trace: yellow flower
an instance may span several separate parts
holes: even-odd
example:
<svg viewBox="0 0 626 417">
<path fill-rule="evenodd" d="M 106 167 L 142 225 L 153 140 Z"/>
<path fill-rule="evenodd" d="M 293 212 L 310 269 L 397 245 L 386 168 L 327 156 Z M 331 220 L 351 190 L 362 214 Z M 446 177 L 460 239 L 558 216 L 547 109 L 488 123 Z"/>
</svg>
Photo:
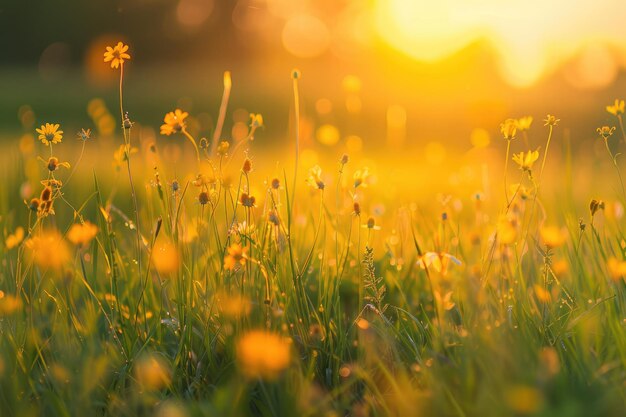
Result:
<svg viewBox="0 0 626 417">
<path fill-rule="evenodd" d="M 442 296 L 439 291 L 435 290 L 434 293 L 436 299 L 437 305 L 442 306 L 440 307 L 447 311 L 451 310 L 455 307 L 455 303 L 451 301 L 451 300 L 453 293 L 452 291 L 447 292 L 446 294 Z"/>
<path fill-rule="evenodd" d="M 620 260 L 614 257 L 612 257 L 608 260 L 607 265 L 609 276 L 615 281 L 622 279 L 626 279 L 626 261 Z"/>
<path fill-rule="evenodd" d="M 254 129 L 264 126 L 263 117 L 261 114 L 257 114 L 251 113 L 250 116 L 250 127 Z"/>
<path fill-rule="evenodd" d="M 135 362 L 134 372 L 136 379 L 140 386 L 146 390 L 153 391 L 159 390 L 169 385 L 171 381 L 171 370 L 169 365 L 161 355 L 151 354 L 144 354 Z"/>
<path fill-rule="evenodd" d="M 615 129 L 615 127 L 603 126 L 596 129 L 597 132 L 600 136 L 601 137 L 606 140 L 614 133 Z"/>
<path fill-rule="evenodd" d="M 74 244 L 74 245 L 82 247 L 87 245 L 98 233 L 98 227 L 86 220 L 83 224 L 73 224 L 69 230 L 67 236 L 68 240 Z"/>
<path fill-rule="evenodd" d="M 307 184 L 313 188 L 323 190 L 325 186 L 324 182 L 322 181 L 321 176 L 322 171 L 320 166 L 317 165 L 309 170 L 309 174 L 306 180 Z"/>
<path fill-rule="evenodd" d="M 41 233 L 28 239 L 25 243 L 29 255 L 31 260 L 42 269 L 47 269 L 60 270 L 64 264 L 70 260 L 71 256 L 69 249 L 66 242 L 60 233 L 55 229 L 41 231 Z"/>
<path fill-rule="evenodd" d="M 230 147 L 230 146 L 229 142 L 225 141 L 221 141 L 217 147 L 217 155 L 221 156 L 225 156 L 227 154 Z"/>
<path fill-rule="evenodd" d="M 353 176 L 354 182 L 354 188 L 358 188 L 361 184 L 364 187 L 368 186 L 367 185 L 367 181 L 369 177 L 369 168 L 366 167 L 361 170 L 357 170 L 354 174 Z"/>
<path fill-rule="evenodd" d="M 516 228 L 513 220 L 505 216 L 501 216 L 497 224 L 497 236 L 501 244 L 507 245 L 512 243 L 516 241 L 517 235 L 517 228 Z"/>
<path fill-rule="evenodd" d="M 177 273 L 180 263 L 180 259 L 178 251 L 175 245 L 168 241 L 167 241 L 156 244 L 153 250 L 152 260 L 156 270 L 161 274 Z"/>
<path fill-rule="evenodd" d="M 524 131 L 528 131 L 533 121 L 533 117 L 531 116 L 525 116 L 520 118 L 516 120 L 517 128 L 517 129 L 522 132 Z"/>
<path fill-rule="evenodd" d="M 432 252 L 426 252 L 418 259 L 417 263 L 422 269 L 426 269 L 432 267 L 438 272 L 442 273 L 443 275 L 447 275 L 448 266 L 450 261 L 457 265 L 461 265 L 462 262 L 451 254 L 440 252 L 442 253 Z"/>
<path fill-rule="evenodd" d="M 107 46 L 104 55 L 104 62 L 111 62 L 111 68 L 117 69 L 119 66 L 124 64 L 124 60 L 130 60 L 131 56 L 127 53 L 129 46 L 122 43 L 123 42 L 118 42 L 116 46 L 113 47 Z"/>
<path fill-rule="evenodd" d="M 238 243 L 233 243 L 227 250 L 228 254 L 224 257 L 224 268 L 228 270 L 234 270 L 237 265 L 244 266 L 247 258 L 247 247 L 242 247 L 242 245 Z"/>
<path fill-rule="evenodd" d="M 552 226 L 545 226 L 540 229 L 540 236 L 542 241 L 546 247 L 550 248 L 555 248 L 563 245 L 566 240 L 566 236 L 563 230 L 559 228 Z"/>
<path fill-rule="evenodd" d="M 283 370 L 287 368 L 291 360 L 290 347 L 289 341 L 278 335 L 264 331 L 258 330 L 253 330 L 244 335 L 237 343 L 237 361 L 240 369 L 244 375 L 250 378 L 260 378 L 270 380 L 277 378 Z"/>
<path fill-rule="evenodd" d="M 62 140 L 63 131 L 59 130 L 60 124 L 55 124 L 47 123 L 43 125 L 35 131 L 39 134 L 38 138 L 44 145 L 48 146 L 50 143 L 55 144 L 60 143 Z"/>
<path fill-rule="evenodd" d="M 560 119 L 557 119 L 555 116 L 548 114 L 544 120 L 544 126 L 557 126 L 558 122 L 560 122 Z"/>
<path fill-rule="evenodd" d="M 24 229 L 21 227 L 17 227 L 14 233 L 6 237 L 5 244 L 6 250 L 10 250 L 19 245 L 23 239 L 24 237 Z"/>
<path fill-rule="evenodd" d="M 522 152 L 513 155 L 513 161 L 517 163 L 522 170 L 530 172 L 534 164 L 539 158 L 539 154 L 538 150 L 534 151 Z"/>
<path fill-rule="evenodd" d="M 372 217 L 368 218 L 368 219 L 366 224 L 362 225 L 363 228 L 366 228 L 372 230 L 381 230 L 381 227 L 377 225 L 375 219 Z"/>
<path fill-rule="evenodd" d="M 625 104 L 624 100 L 615 99 L 614 104 L 612 105 L 606 106 L 607 113 L 608 112 L 616 116 L 623 114 L 624 114 L 625 110 Z"/>
<path fill-rule="evenodd" d="M 189 114 L 185 112 L 180 109 L 176 109 L 172 112 L 167 113 L 164 117 L 164 124 L 160 128 L 160 133 L 163 135 L 168 135 L 168 136 L 181 131 L 186 127 L 185 120 Z"/>
<path fill-rule="evenodd" d="M 49 161 L 42 160 L 44 159 L 38 158 L 46 164 L 47 168 L 50 172 L 53 172 L 62 167 L 69 169 L 71 165 L 67 162 L 61 162 L 55 157 L 51 157 L 47 160 Z"/>
<path fill-rule="evenodd" d="M 517 132 L 517 121 L 514 119 L 506 119 L 500 126 L 501 133 L 502 133 L 505 139 L 510 140 L 514 139 Z"/>
<path fill-rule="evenodd" d="M 118 149 L 113 154 L 114 161 L 113 165 L 118 171 L 126 162 L 131 155 L 137 153 L 139 149 L 132 147 L 127 151 L 127 145 L 120 145 Z"/>
</svg>

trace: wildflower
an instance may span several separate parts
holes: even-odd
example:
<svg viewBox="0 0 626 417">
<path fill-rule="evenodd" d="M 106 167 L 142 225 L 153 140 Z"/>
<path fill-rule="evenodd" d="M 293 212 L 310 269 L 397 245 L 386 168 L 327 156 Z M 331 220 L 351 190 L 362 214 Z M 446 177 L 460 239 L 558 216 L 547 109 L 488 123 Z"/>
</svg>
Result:
<svg viewBox="0 0 626 417">
<path fill-rule="evenodd" d="M 361 170 L 357 170 L 354 174 L 353 176 L 354 182 L 354 187 L 355 189 L 362 185 L 365 187 L 367 186 L 367 180 L 369 177 L 369 168 L 366 167 Z"/>
<path fill-rule="evenodd" d="M 73 224 L 69 230 L 67 236 L 68 240 L 77 246 L 82 247 L 86 246 L 98 233 L 98 227 L 86 220 L 83 224 Z"/>
<path fill-rule="evenodd" d="M 26 203 L 26 201 L 24 201 L 28 208 L 32 211 L 37 212 L 41 203 L 40 199 L 38 198 L 33 198 L 29 201 L 31 202 Z"/>
<path fill-rule="evenodd" d="M 273 178 L 271 182 L 271 188 L 276 190 L 279 189 L 280 185 L 280 180 L 277 178 Z"/>
<path fill-rule="evenodd" d="M 592 199 L 589 206 L 591 215 L 592 218 L 596 213 L 597 211 L 601 209 L 603 210 L 605 207 L 605 203 L 601 200 Z"/>
<path fill-rule="evenodd" d="M 561 246 L 565 243 L 566 238 L 565 234 L 562 229 L 552 226 L 548 226 L 540 228 L 540 233 L 541 239 L 545 246 L 550 249 L 555 248 Z"/>
<path fill-rule="evenodd" d="M 553 126 L 551 127 L 557 126 L 557 125 L 560 121 L 560 119 L 557 119 L 555 116 L 548 114 L 544 120 L 544 126 Z"/>
<path fill-rule="evenodd" d="M 531 116 L 525 116 L 516 120 L 517 128 L 520 132 L 528 131 L 533 121 L 533 117 Z"/>
<path fill-rule="evenodd" d="M 534 163 L 538 160 L 539 156 L 539 151 L 538 150 L 534 151 L 522 152 L 513 155 L 513 161 L 517 163 L 520 169 L 529 173 L 531 173 Z"/>
<path fill-rule="evenodd" d="M 361 208 L 359 203 L 358 202 L 354 202 L 353 205 L 353 212 L 356 216 L 360 216 L 361 212 Z"/>
<path fill-rule="evenodd" d="M 510 140 L 514 139 L 517 132 L 517 121 L 514 119 L 506 119 L 500 126 L 500 128 L 501 132 L 506 140 Z"/>
<path fill-rule="evenodd" d="M 58 168 L 63 167 L 69 169 L 71 165 L 67 162 L 59 162 L 58 158 L 54 157 L 50 157 L 47 162 L 45 160 L 41 160 L 46 164 L 49 171 L 52 172 L 56 171 Z"/>
<path fill-rule="evenodd" d="M 60 124 L 55 124 L 47 123 L 36 130 L 37 133 L 39 133 L 38 139 L 46 146 L 53 144 L 61 143 L 62 139 L 63 131 L 59 130 Z"/>
<path fill-rule="evenodd" d="M 204 191 L 201 191 L 198 196 L 198 200 L 201 205 L 207 205 L 210 200 L 210 198 L 208 192 Z"/>
<path fill-rule="evenodd" d="M 155 269 L 161 274 L 168 274 L 177 272 L 179 267 L 179 254 L 175 245 L 168 241 L 162 242 L 156 245 L 153 250 L 152 259 Z"/>
<path fill-rule="evenodd" d="M 264 126 L 263 117 L 261 114 L 250 113 L 250 126 L 252 129 L 256 129 Z"/>
<path fill-rule="evenodd" d="M 346 165 L 347 164 L 349 160 L 349 156 L 347 154 L 343 154 L 340 160 L 340 164 L 342 165 Z"/>
<path fill-rule="evenodd" d="M 503 215 L 499 220 L 497 224 L 497 236 L 500 242 L 505 245 L 515 242 L 517 235 L 517 230 L 513 220 Z"/>
<path fill-rule="evenodd" d="M 217 154 L 220 156 L 224 156 L 228 153 L 230 146 L 229 142 L 225 141 L 221 141 L 217 147 Z"/>
<path fill-rule="evenodd" d="M 224 259 L 224 268 L 231 271 L 235 269 L 237 265 L 244 266 L 247 258 L 247 247 L 242 247 L 242 245 L 238 243 L 234 243 L 228 247 L 227 252 L 228 252 Z"/>
<path fill-rule="evenodd" d="M 463 263 L 458 259 L 449 253 L 439 252 L 426 252 L 418 259 L 417 263 L 421 268 L 426 269 L 432 266 L 436 271 L 446 275 L 448 265 L 450 261 L 457 265 L 461 265 Z"/>
<path fill-rule="evenodd" d="M 607 140 L 614 133 L 615 129 L 615 127 L 603 126 L 596 129 L 597 133 L 605 140 Z"/>
<path fill-rule="evenodd" d="M 299 79 L 301 77 L 301 73 L 299 69 L 293 69 L 291 75 L 292 79 L 297 80 L 295 79 Z"/>
<path fill-rule="evenodd" d="M 361 227 L 366 228 L 372 230 L 381 230 L 381 227 L 376 225 L 375 219 L 372 217 L 371 217 L 366 221 L 368 222 Z"/>
<path fill-rule="evenodd" d="M 321 178 L 322 169 L 317 165 L 309 170 L 309 175 L 306 181 L 308 185 L 315 189 L 323 190 L 325 187 L 325 185 Z"/>
<path fill-rule="evenodd" d="M 82 128 L 77 134 L 78 139 L 84 141 L 91 139 L 91 129 L 86 129 Z"/>
<path fill-rule="evenodd" d="M 122 43 L 123 42 L 119 42 L 113 47 L 107 46 L 104 55 L 104 63 L 111 62 L 111 68 L 117 69 L 121 65 L 123 66 L 125 60 L 130 60 L 131 56 L 127 53 L 129 46 Z"/>
<path fill-rule="evenodd" d="M 14 232 L 13 234 L 9 234 L 6 239 L 5 242 L 5 246 L 6 250 L 10 250 L 19 245 L 22 241 L 24 237 L 24 229 L 21 227 L 17 227 Z"/>
<path fill-rule="evenodd" d="M 167 113 L 164 117 L 164 124 L 160 128 L 160 134 L 169 136 L 180 131 L 186 128 L 185 120 L 189 115 L 188 113 L 183 111 L 179 109 L 176 109 L 172 112 Z"/>
<path fill-rule="evenodd" d="M 37 210 L 38 217 L 46 217 L 50 214 L 55 214 L 53 207 L 53 191 L 52 187 L 48 185 L 49 186 L 45 186 L 41 193 L 39 198 L 39 202 Z"/>
<path fill-rule="evenodd" d="M 607 268 L 609 273 L 609 277 L 615 281 L 622 279 L 626 279 L 626 261 L 620 260 L 612 256 L 607 263 Z"/>
<path fill-rule="evenodd" d="M 169 385 L 171 381 L 171 369 L 165 360 L 155 354 L 144 354 L 135 362 L 134 372 L 136 379 L 140 386 L 145 389 L 154 391 L 159 390 Z"/>
<path fill-rule="evenodd" d="M 248 158 L 247 157 L 244 161 L 242 168 L 242 171 L 246 174 L 250 173 L 252 170 L 252 161 Z"/>
<path fill-rule="evenodd" d="M 255 207 L 255 203 L 256 201 L 255 197 L 250 195 L 246 193 L 242 193 L 240 197 L 240 204 L 241 204 L 245 207 Z"/>
<path fill-rule="evenodd" d="M 131 155 L 137 153 L 138 149 L 134 147 L 128 147 L 128 145 L 120 145 L 120 147 L 115 151 L 113 156 L 114 160 L 113 166 L 119 171 L 122 165 L 126 163 Z"/>
<path fill-rule="evenodd" d="M 618 116 L 625 113 L 625 101 L 623 100 L 615 99 L 614 103 L 615 104 L 606 106 L 606 111 L 615 116 Z"/>
<path fill-rule="evenodd" d="M 435 289 L 434 294 L 436 299 L 437 305 L 441 306 L 442 309 L 447 311 L 451 310 L 455 307 L 455 303 L 451 301 L 451 298 L 454 292 L 450 291 L 446 292 L 446 294 L 442 296 L 440 292 L 436 290 Z"/>
<path fill-rule="evenodd" d="M 280 222 L 278 215 L 278 214 L 275 210 L 271 209 L 273 210 L 269 210 L 268 215 L 268 221 L 276 226 L 279 226 Z"/>
<path fill-rule="evenodd" d="M 22 303 L 21 298 L 11 295 L 7 295 L 2 291 L 0 291 L 0 317 L 10 315 L 16 312 L 22 308 Z M 0 362 L 0 371 L 3 364 Z"/>
<path fill-rule="evenodd" d="M 245 334 L 237 343 L 237 361 L 240 369 L 244 375 L 250 378 L 258 378 L 270 380 L 277 378 L 282 371 L 287 368 L 290 362 L 290 343 L 285 339 L 278 335 L 260 330 L 254 330 Z"/>
<path fill-rule="evenodd" d="M 192 185 L 196 186 L 197 187 L 204 187 L 208 186 L 211 182 L 211 180 L 205 175 L 201 173 L 199 173 L 194 180 L 191 181 Z"/>
<path fill-rule="evenodd" d="M 67 244 L 60 233 L 57 229 L 43 230 L 41 233 L 28 239 L 25 243 L 29 255 L 31 260 L 42 269 L 47 269 L 60 270 L 62 267 L 71 257 Z"/>
</svg>

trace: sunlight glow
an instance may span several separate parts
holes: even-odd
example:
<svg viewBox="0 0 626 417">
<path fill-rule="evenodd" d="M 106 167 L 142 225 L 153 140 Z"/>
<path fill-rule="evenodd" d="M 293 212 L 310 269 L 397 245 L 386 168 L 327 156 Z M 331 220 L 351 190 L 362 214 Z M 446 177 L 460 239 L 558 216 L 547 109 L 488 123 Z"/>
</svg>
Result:
<svg viewBox="0 0 626 417">
<path fill-rule="evenodd" d="M 626 13 L 626 3 L 615 0 L 584 0 L 577 2 L 575 8 L 568 0 L 555 0 L 548 2 L 537 0 L 441 0 L 437 2 L 422 0 L 376 0 L 375 17 L 377 29 L 381 37 L 392 47 L 421 61 L 434 62 L 447 57 L 474 43 L 485 41 L 496 51 L 498 65 L 504 78 L 510 83 L 517 86 L 528 86 L 567 60 L 572 58 L 589 44 L 605 43 L 609 40 L 626 39 L 626 27 L 619 21 Z M 583 69 L 578 80 L 582 87 L 599 85 L 598 76 Z M 626 40 L 615 49 L 611 52 L 623 55 L 626 48 Z M 610 78 L 605 75 L 599 79 L 603 85 Z M 605 54 L 602 61 L 607 61 Z M 615 71 L 608 70 L 609 75 Z"/>
</svg>

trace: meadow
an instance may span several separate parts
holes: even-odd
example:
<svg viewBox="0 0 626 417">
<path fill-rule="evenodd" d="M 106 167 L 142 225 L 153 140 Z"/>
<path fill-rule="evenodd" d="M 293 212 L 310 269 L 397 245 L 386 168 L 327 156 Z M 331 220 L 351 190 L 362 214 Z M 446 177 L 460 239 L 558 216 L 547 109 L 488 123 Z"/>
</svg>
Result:
<svg viewBox="0 0 626 417">
<path fill-rule="evenodd" d="M 120 77 L 115 109 L 96 98 L 85 105 L 94 125 L 73 133 L 53 119 L 41 120 L 28 105 L 19 110 L 23 132 L 6 145 L 0 161 L 0 416 L 9 416 L 357 416 L 621 416 L 626 406 L 626 194 L 620 150 L 626 146 L 623 99 L 587 111 L 607 114 L 611 124 L 597 127 L 593 148 L 573 150 L 558 115 L 512 117 L 501 122 L 496 152 L 477 137 L 471 157 L 451 155 L 450 173 L 431 166 L 444 150 L 430 147 L 425 156 L 390 152 L 367 156 L 355 145 L 345 153 L 317 155 L 301 142 L 301 72 L 295 69 L 284 79 L 294 92 L 290 111 L 291 143 L 283 150 L 263 149 L 265 117 L 258 113 L 239 115 L 240 134 L 234 139 L 224 128 L 233 83 L 229 72 L 224 73 L 222 101 L 211 136 L 198 136 L 193 114 L 173 104 L 160 126 L 145 126 L 130 116 L 140 110 L 126 108 L 124 71 L 133 63 L 131 50 L 121 42 L 105 49 L 102 63 Z"/>
</svg>

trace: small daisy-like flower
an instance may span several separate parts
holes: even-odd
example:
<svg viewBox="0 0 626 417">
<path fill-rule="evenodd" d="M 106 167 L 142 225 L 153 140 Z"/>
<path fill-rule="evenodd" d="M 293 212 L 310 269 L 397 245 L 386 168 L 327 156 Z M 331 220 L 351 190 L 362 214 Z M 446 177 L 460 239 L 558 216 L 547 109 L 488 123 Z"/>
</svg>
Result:
<svg viewBox="0 0 626 417">
<path fill-rule="evenodd" d="M 263 117 L 261 114 L 250 113 L 250 127 L 254 129 L 259 128 L 264 126 Z"/>
<path fill-rule="evenodd" d="M 130 156 L 138 152 L 138 149 L 134 147 L 130 147 L 127 152 L 127 145 L 120 145 L 120 147 L 115 151 L 113 156 L 114 160 L 113 164 L 115 168 L 119 170 L 126 162 Z"/>
<path fill-rule="evenodd" d="M 553 226 L 545 226 L 540 229 L 540 236 L 542 241 L 546 247 L 552 249 L 563 245 L 566 241 L 566 234 L 564 230 L 560 228 Z"/>
<path fill-rule="evenodd" d="M 617 116 L 625 113 L 625 101 L 623 100 L 615 99 L 614 103 L 615 104 L 606 106 L 606 111 L 615 116 Z"/>
<path fill-rule="evenodd" d="M 121 65 L 123 65 L 125 60 L 130 60 L 131 56 L 127 53 L 129 46 L 122 43 L 123 42 L 119 42 L 113 47 L 107 46 L 104 55 L 104 63 L 111 62 L 111 68 L 117 69 Z"/>
<path fill-rule="evenodd" d="M 455 303 L 453 301 L 452 303 L 452 298 L 453 292 L 451 291 L 445 293 L 445 295 L 442 295 L 439 291 L 435 290 L 434 293 L 438 305 L 440 305 L 444 310 L 448 311 L 451 310 L 455 307 Z"/>
<path fill-rule="evenodd" d="M 92 138 L 91 135 L 91 129 L 86 129 L 82 128 L 77 134 L 77 136 L 79 140 L 86 141 Z"/>
<path fill-rule="evenodd" d="M 529 130 L 531 125 L 533 121 L 533 117 L 531 116 L 525 116 L 518 119 L 517 120 L 517 129 L 522 132 L 527 131 Z"/>
<path fill-rule="evenodd" d="M 242 171 L 246 174 L 250 173 L 252 170 L 252 161 L 248 158 L 246 158 L 242 166 Z"/>
<path fill-rule="evenodd" d="M 535 151 L 521 152 L 517 154 L 514 154 L 512 158 L 514 162 L 516 162 L 523 171 L 531 172 L 534 164 L 539 158 L 539 151 L 537 150 Z"/>
<path fill-rule="evenodd" d="M 507 119 L 500 125 L 500 129 L 503 136 L 506 140 L 511 140 L 515 138 L 517 131 L 517 121 L 514 119 Z"/>
<path fill-rule="evenodd" d="M 358 202 L 354 202 L 353 205 L 353 211 L 354 215 L 359 216 L 360 216 L 361 212 L 361 208 L 359 203 Z"/>
<path fill-rule="evenodd" d="M 205 205 L 209 203 L 210 199 L 208 192 L 204 191 L 201 191 L 198 196 L 198 200 L 201 205 Z"/>
<path fill-rule="evenodd" d="M 325 185 L 321 178 L 322 171 L 320 166 L 317 165 L 309 170 L 309 174 L 306 180 L 308 185 L 315 189 L 323 190 L 325 187 Z"/>
<path fill-rule="evenodd" d="M 217 155 L 221 156 L 225 156 L 228 153 L 230 146 L 229 142 L 225 141 L 221 141 L 217 147 Z"/>
<path fill-rule="evenodd" d="M 231 271 L 235 269 L 237 265 L 244 266 L 247 258 L 247 247 L 242 247 L 242 245 L 238 243 L 234 243 L 228 247 L 227 252 L 228 252 L 224 259 L 224 268 Z"/>
<path fill-rule="evenodd" d="M 280 188 L 280 180 L 277 178 L 273 178 L 275 179 L 272 179 L 270 184 L 271 188 L 276 190 Z"/>
<path fill-rule="evenodd" d="M 46 146 L 53 144 L 61 143 L 62 139 L 63 131 L 59 130 L 60 124 L 55 124 L 47 123 L 36 130 L 37 133 L 39 133 L 38 139 Z"/>
<path fill-rule="evenodd" d="M 417 263 L 422 269 L 426 269 L 430 267 L 434 268 L 438 272 L 439 272 L 445 275 L 447 272 L 448 266 L 450 261 L 456 265 L 460 265 L 463 263 L 458 259 L 449 253 L 439 252 L 426 252 L 418 259 Z"/>
<path fill-rule="evenodd" d="M 553 115 L 548 114 L 544 120 L 544 126 L 557 126 L 560 121 L 560 119 L 558 119 Z"/>
<path fill-rule="evenodd" d="M 47 162 L 46 160 L 40 159 L 41 160 L 47 165 L 47 169 L 51 172 L 53 172 L 62 167 L 69 169 L 71 165 L 67 162 L 61 162 L 55 157 L 50 157 Z"/>
<path fill-rule="evenodd" d="M 366 221 L 368 222 L 361 227 L 366 228 L 372 230 L 381 230 L 381 227 L 377 225 L 375 219 L 372 217 L 371 217 Z"/>
<path fill-rule="evenodd" d="M 250 195 L 246 193 L 242 193 L 240 199 L 240 204 L 241 204 L 245 207 L 255 207 L 255 203 L 256 201 L 255 197 Z"/>
<path fill-rule="evenodd" d="M 67 235 L 67 239 L 75 245 L 81 247 L 85 246 L 97 235 L 98 231 L 98 227 L 86 220 L 83 224 L 73 224 L 69 230 Z"/>
<path fill-rule="evenodd" d="M 6 250 L 10 250 L 17 246 L 21 243 L 24 238 L 25 235 L 24 230 L 22 227 L 17 227 L 14 233 L 8 235 L 5 241 L 5 246 Z"/>
<path fill-rule="evenodd" d="M 367 180 L 369 177 L 369 168 L 366 167 L 361 170 L 357 170 L 354 174 L 353 176 L 354 182 L 354 188 L 358 188 L 360 186 L 366 187 L 367 185 Z"/>
<path fill-rule="evenodd" d="M 167 113 L 164 117 L 164 124 L 160 128 L 160 134 L 169 136 L 182 131 L 186 127 L 185 120 L 189 115 L 188 113 L 183 111 L 180 109 L 176 109 L 172 112 Z"/>
<path fill-rule="evenodd" d="M 615 131 L 615 127 L 603 126 L 596 129 L 597 133 L 604 139 L 607 140 L 614 132 Z"/>
</svg>

